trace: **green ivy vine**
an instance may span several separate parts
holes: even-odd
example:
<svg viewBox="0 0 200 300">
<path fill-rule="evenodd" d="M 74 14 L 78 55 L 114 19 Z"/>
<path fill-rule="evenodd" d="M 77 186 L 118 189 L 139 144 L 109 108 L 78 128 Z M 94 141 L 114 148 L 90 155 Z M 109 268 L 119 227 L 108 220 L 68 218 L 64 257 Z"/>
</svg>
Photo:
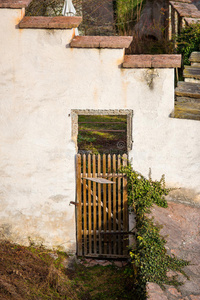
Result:
<svg viewBox="0 0 200 300">
<path fill-rule="evenodd" d="M 176 277 L 167 277 L 167 271 L 171 270 L 180 272 L 186 276 L 183 270 L 184 266 L 188 265 L 188 262 L 177 258 L 173 256 L 168 255 L 165 247 L 166 241 L 164 237 L 160 235 L 161 225 L 155 224 L 153 218 L 149 216 L 153 204 L 166 208 L 168 205 L 164 196 L 168 194 L 170 190 L 165 187 L 165 177 L 163 175 L 160 181 L 153 181 L 150 174 L 148 179 L 147 179 L 139 173 L 133 170 L 131 164 L 121 170 L 126 174 L 128 183 L 128 200 L 130 208 L 133 210 L 136 216 L 136 229 L 135 227 L 136 245 L 130 251 L 133 268 L 133 274 L 136 284 L 139 288 L 139 299 L 146 299 L 146 282 L 155 282 L 164 288 L 163 284 L 174 285 L 176 286 L 181 284 Z"/>
<path fill-rule="evenodd" d="M 190 65 L 189 57 L 193 51 L 199 51 L 200 49 L 200 25 L 198 22 L 197 24 L 193 24 L 189 26 L 184 27 L 178 37 L 176 42 L 177 44 L 177 50 L 176 48 L 177 53 L 182 54 L 183 58 L 183 64 L 186 65 Z"/>
</svg>

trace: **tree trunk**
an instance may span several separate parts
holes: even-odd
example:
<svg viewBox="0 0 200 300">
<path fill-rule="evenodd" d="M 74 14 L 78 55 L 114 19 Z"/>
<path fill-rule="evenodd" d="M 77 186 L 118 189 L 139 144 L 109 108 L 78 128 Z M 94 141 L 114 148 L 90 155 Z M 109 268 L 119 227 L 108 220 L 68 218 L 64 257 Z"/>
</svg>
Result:
<svg viewBox="0 0 200 300">
<path fill-rule="evenodd" d="M 167 1 L 161 0 L 147 0 L 142 11 L 141 16 L 139 16 L 139 22 L 138 22 L 135 27 L 135 31 L 139 33 L 138 34 L 140 38 L 144 37 L 148 37 L 154 39 L 160 40 L 163 36 L 166 24 L 166 17 L 168 9 Z"/>
</svg>

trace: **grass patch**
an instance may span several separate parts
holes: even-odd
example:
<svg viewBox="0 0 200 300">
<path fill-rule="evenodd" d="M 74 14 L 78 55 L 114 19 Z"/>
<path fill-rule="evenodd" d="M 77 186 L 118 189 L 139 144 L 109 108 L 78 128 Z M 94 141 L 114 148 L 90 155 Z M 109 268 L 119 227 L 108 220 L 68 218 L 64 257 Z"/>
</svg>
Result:
<svg viewBox="0 0 200 300">
<path fill-rule="evenodd" d="M 79 152 L 84 151 L 89 151 L 95 154 L 109 153 L 112 154 L 121 154 L 126 153 L 127 149 L 127 117 L 122 115 L 118 116 L 103 115 L 89 115 L 91 116 L 80 115 L 78 121 L 79 128 L 78 139 L 78 146 Z"/>
<path fill-rule="evenodd" d="M 123 270 L 117 268 L 113 266 L 109 266 L 103 267 L 98 265 L 90 268 L 87 268 L 79 264 L 76 271 L 75 279 L 77 282 L 81 282 L 86 289 L 89 294 L 88 299 L 83 294 L 79 294 L 80 299 L 86 299 L 104 300 L 111 299 L 109 300 L 120 299 L 135 299 L 135 293 L 133 288 L 133 284 L 130 277 L 124 274 Z"/>
</svg>

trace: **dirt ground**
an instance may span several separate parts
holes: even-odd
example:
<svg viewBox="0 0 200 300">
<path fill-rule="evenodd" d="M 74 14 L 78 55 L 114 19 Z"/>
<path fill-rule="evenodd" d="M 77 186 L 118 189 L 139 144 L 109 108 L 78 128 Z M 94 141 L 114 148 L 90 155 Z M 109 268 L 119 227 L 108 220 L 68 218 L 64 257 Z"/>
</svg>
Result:
<svg viewBox="0 0 200 300">
<path fill-rule="evenodd" d="M 136 300 L 132 281 L 130 277 L 124 273 L 125 268 L 122 264 L 120 268 L 113 264 L 95 265 L 87 267 L 82 263 L 76 264 L 73 259 L 62 252 L 47 250 L 41 247 L 37 248 L 33 246 L 27 248 L 22 246 L 12 244 L 8 242 L 0 242 L 0 299 L 5 300 L 12 299 L 17 300 L 34 299 L 38 300 L 49 299 L 85 300 L 124 299 L 134 299 Z"/>
</svg>

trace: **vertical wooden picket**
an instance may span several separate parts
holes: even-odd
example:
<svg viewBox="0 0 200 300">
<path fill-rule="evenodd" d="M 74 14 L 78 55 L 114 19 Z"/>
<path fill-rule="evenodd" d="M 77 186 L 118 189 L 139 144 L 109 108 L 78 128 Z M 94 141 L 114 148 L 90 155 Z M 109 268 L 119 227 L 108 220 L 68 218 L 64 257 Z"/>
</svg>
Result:
<svg viewBox="0 0 200 300">
<path fill-rule="evenodd" d="M 98 230 L 99 246 L 99 254 L 102 254 L 102 237 L 101 235 L 102 225 L 101 206 L 101 198 L 102 200 L 101 193 L 101 185 L 102 187 L 101 183 L 98 183 Z M 99 153 L 98 158 L 98 174 L 101 174 L 101 157 Z"/>
<path fill-rule="evenodd" d="M 91 181 L 88 181 L 88 227 L 89 243 L 89 253 L 92 253 L 92 238 L 91 233 L 92 221 L 91 204 Z M 88 177 L 91 177 L 91 156 L 89 153 L 88 158 Z"/>
<path fill-rule="evenodd" d="M 81 156 L 79 153 L 76 158 L 77 168 L 76 167 L 77 181 L 77 249 L 78 255 L 82 256 L 82 207 L 81 186 Z"/>
<path fill-rule="evenodd" d="M 116 155 L 113 155 L 113 183 L 114 181 L 113 188 L 113 234 L 114 232 L 113 241 L 113 253 L 115 256 L 117 252 L 116 251 L 117 248 L 116 247 L 117 238 L 115 232 L 116 234 L 116 207 L 117 209 L 116 204 L 116 176 L 115 178 L 116 172 Z"/>
<path fill-rule="evenodd" d="M 86 191 L 86 179 L 83 179 L 83 210 L 84 220 L 83 225 L 84 225 L 83 229 L 84 239 L 84 255 L 88 254 L 87 253 L 87 208 Z M 83 158 L 83 178 L 86 178 L 86 156 L 84 153 Z"/>
<path fill-rule="evenodd" d="M 107 229 L 107 215 L 106 211 L 107 205 L 107 188 L 105 184 L 103 186 L 103 216 L 104 232 L 104 240 L 103 238 L 104 244 L 104 249 L 103 249 L 105 254 L 107 254 L 107 237 L 105 233 L 106 233 Z M 103 176 L 106 176 L 106 156 L 107 155 L 103 154 Z"/>
<path fill-rule="evenodd" d="M 127 180 L 124 176 L 123 178 L 123 230 L 126 232 L 128 232 L 128 207 L 127 190 Z M 123 253 L 124 255 L 127 254 L 128 250 L 128 235 L 125 235 L 123 241 Z M 126 167 L 127 165 L 127 156 L 125 153 L 122 157 L 123 161 L 122 163 L 123 167 Z"/>
<path fill-rule="evenodd" d="M 117 207 L 118 211 L 118 232 L 121 233 L 121 177 L 118 177 L 118 209 Z M 121 237 L 119 233 L 118 240 L 118 254 L 121 254 Z M 121 165 L 121 157 L 122 156 L 118 155 L 118 169 L 120 169 Z"/>
<path fill-rule="evenodd" d="M 111 224 L 112 221 L 111 216 L 111 184 L 108 184 L 108 232 L 111 233 L 111 229 L 112 225 Z M 111 254 L 112 254 L 112 247 L 111 236 L 110 233 L 108 239 L 109 241 L 108 243 L 109 245 L 108 253 Z M 108 158 L 108 175 L 112 174 L 111 173 L 111 157 L 109 153 Z"/>
<path fill-rule="evenodd" d="M 97 252 L 97 212 L 96 207 L 97 209 L 96 192 L 96 182 L 93 182 L 93 228 L 94 244 L 94 254 L 98 253 Z M 93 178 L 96 178 L 96 155 L 93 155 Z"/>
</svg>

